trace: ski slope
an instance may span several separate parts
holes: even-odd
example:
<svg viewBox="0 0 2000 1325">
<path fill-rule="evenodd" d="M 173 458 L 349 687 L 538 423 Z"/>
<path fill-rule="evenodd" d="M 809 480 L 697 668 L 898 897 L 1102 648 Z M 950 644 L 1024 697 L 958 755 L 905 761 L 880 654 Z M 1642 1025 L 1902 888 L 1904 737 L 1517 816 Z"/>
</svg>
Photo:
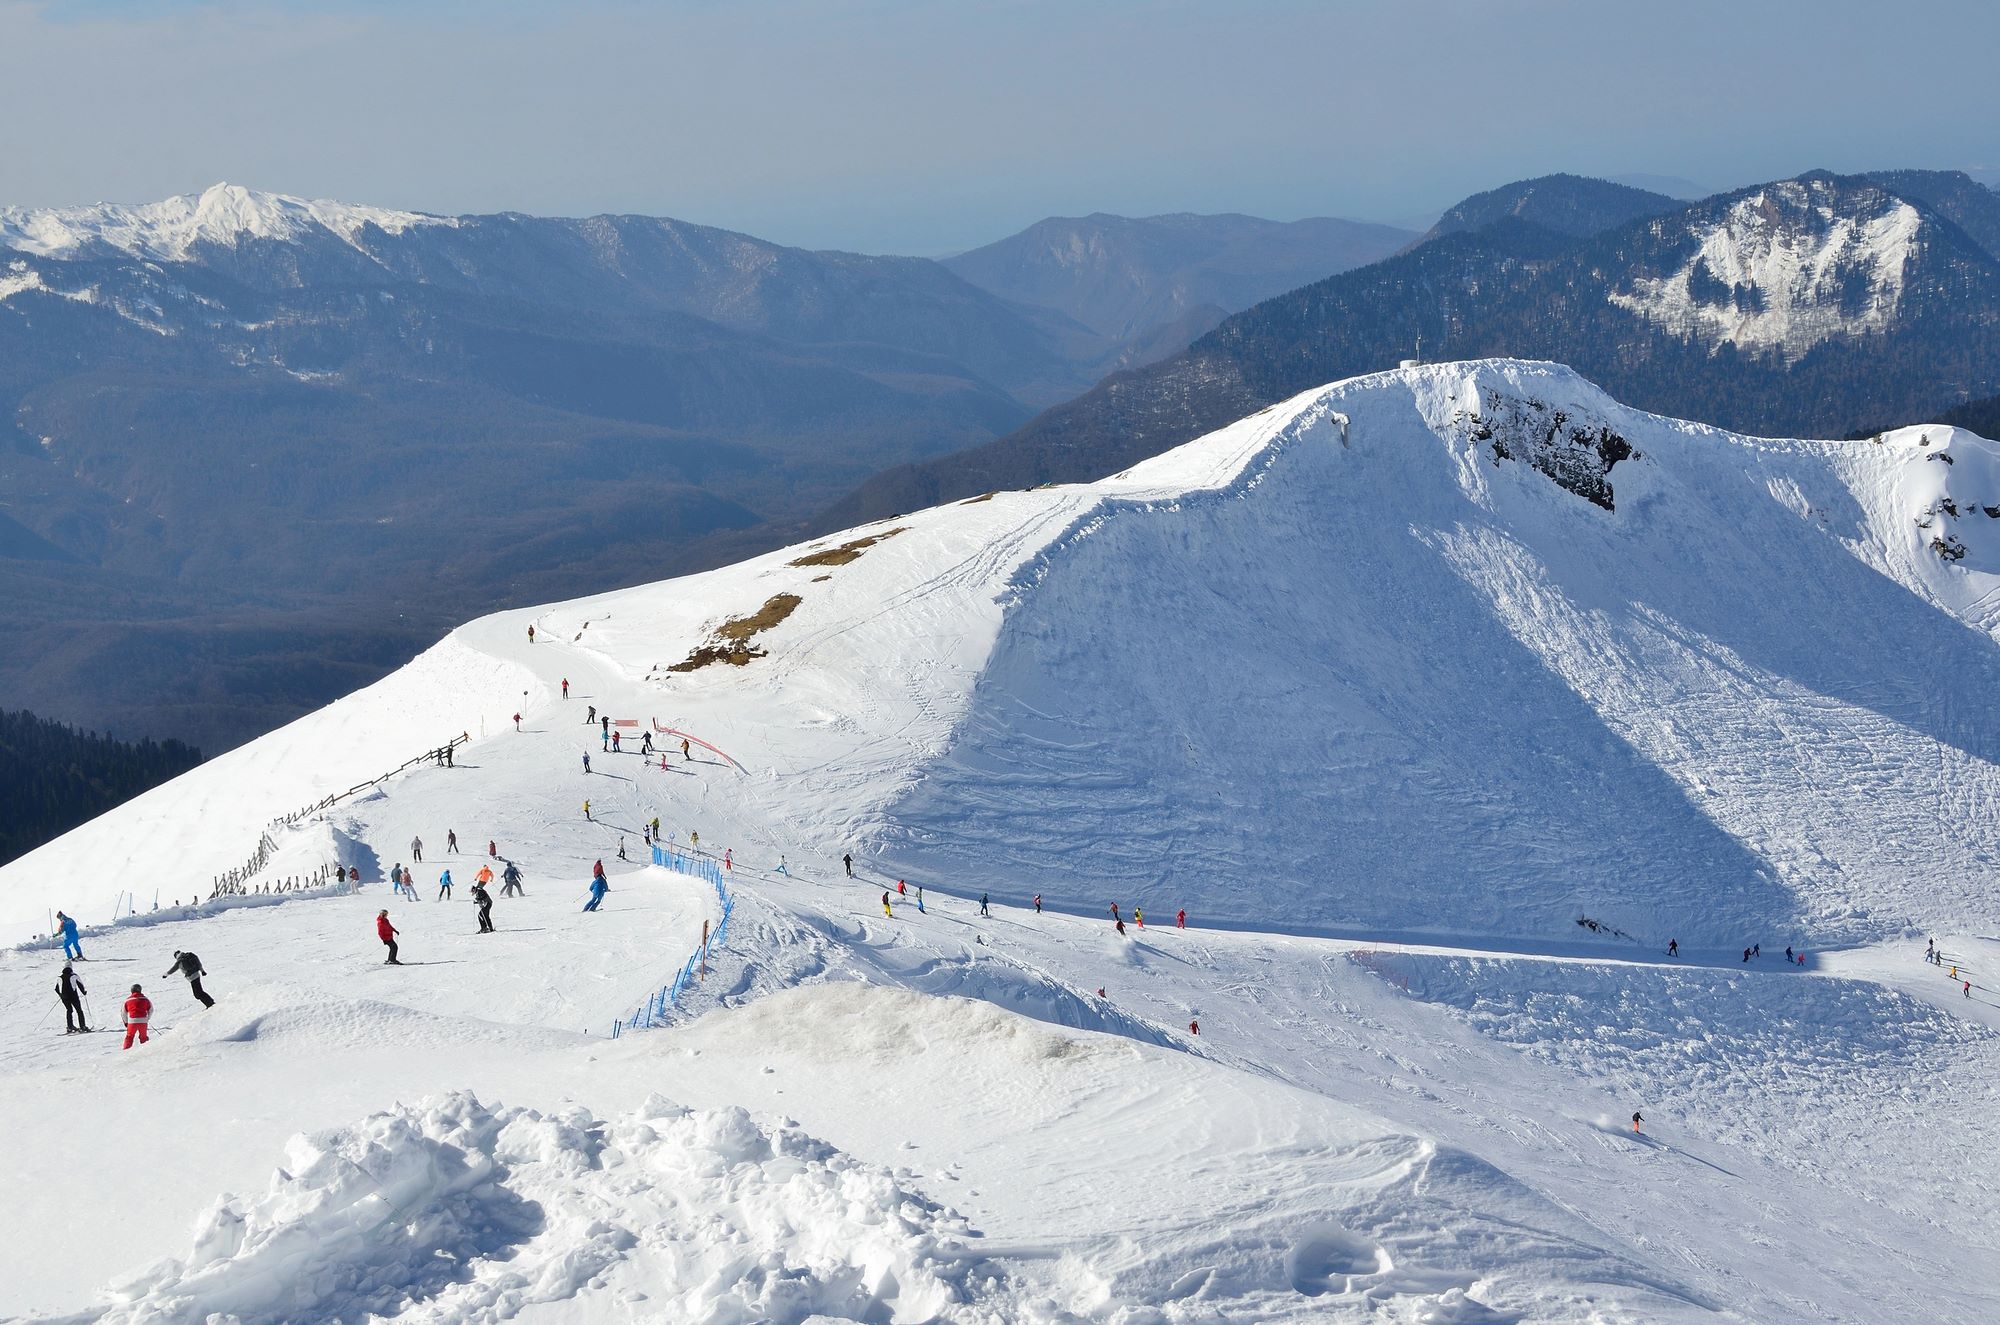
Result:
<svg viewBox="0 0 2000 1325">
<path fill-rule="evenodd" d="M 1627 410 L 1560 366 L 1495 361 L 1404 370 L 1324 387 L 1099 483 L 1001 494 L 905 516 L 699 576 L 476 620 L 385 681 L 212 762 L 2 869 L 0 1116 L 13 1137 L 0 1172 L 36 1215 L 0 1246 L 0 1316 L 103 1321 L 464 1320 L 1601 1321 L 1986 1319 L 2000 1309 L 1998 938 L 1993 937 L 1994 609 L 2000 578 L 2000 447 L 1942 427 L 1847 443 L 1753 440 Z M 419 764 L 278 835 L 270 878 L 337 860 L 363 877 L 353 894 L 173 909 L 251 851 L 268 822 L 465 733 L 451 768 Z M 665 1029 L 610 1035 L 682 965 L 720 909 L 708 883 L 643 863 L 640 830 L 656 814 L 677 845 L 730 856 L 731 937 Z M 100 1019 L 133 980 L 157 1000 L 154 1043 L 58 1034 L 49 912 L 107 921 L 123 892 L 142 914 L 86 929 L 82 966 Z M 477 935 L 466 891 L 489 842 L 529 878 Z M 200 953 L 218 1007 L 204 1012 L 164 970 L 177 947 Z M 393 897 L 383 879 L 422 836 L 418 900 Z M 372 917 L 389 908 L 410 966 L 383 967 Z M 612 876 L 604 911 L 579 911 L 593 860 Z M 1933 934 L 1973 988 L 1920 960 Z M 738 646 L 741 665 L 674 666 Z M 619 721 L 616 755 L 586 711 Z"/>
</svg>

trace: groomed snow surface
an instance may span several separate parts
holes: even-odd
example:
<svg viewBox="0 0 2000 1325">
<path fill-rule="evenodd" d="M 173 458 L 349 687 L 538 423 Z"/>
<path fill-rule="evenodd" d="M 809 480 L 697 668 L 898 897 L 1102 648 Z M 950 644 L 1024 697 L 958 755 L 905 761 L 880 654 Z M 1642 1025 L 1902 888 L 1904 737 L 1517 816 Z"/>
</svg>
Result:
<svg viewBox="0 0 2000 1325">
<path fill-rule="evenodd" d="M 129 1322 L 592 1321 L 1871 1321 L 2000 1319 L 2000 983 L 1994 888 L 2000 447 L 1941 427 L 1846 444 L 1752 440 L 1635 413 L 1555 366 L 1498 362 L 1411 369 L 1320 389 L 1098 484 L 1005 493 L 907 516 L 697 577 L 477 620 L 384 682 L 229 754 L 0 870 L 0 920 L 23 945 L 0 954 L 0 1179 L 16 1217 L 0 1247 L 0 1317 Z M 262 883 L 337 861 L 363 873 L 353 893 L 176 908 L 250 853 L 266 823 L 465 733 L 451 768 L 421 764 L 280 833 Z M 656 814 L 679 845 L 730 853 L 731 936 L 664 1029 L 610 1033 L 677 971 L 721 910 L 708 883 L 643 863 L 640 830 Z M 95 1025 L 139 982 L 156 1001 L 153 1042 L 61 1034 L 48 915 L 79 916 Z M 479 935 L 467 891 L 480 864 L 516 862 L 528 880 Z M 748 661 L 672 671 L 728 622 L 753 618 Z M 176 948 L 198 952 L 218 1006 L 203 1011 L 167 967 Z M 392 896 L 384 878 L 422 836 L 418 899 Z M 373 918 L 389 909 L 407 965 L 384 966 Z M 612 882 L 602 910 L 581 912 L 591 862 Z M 624 723 L 613 755 L 585 709 Z"/>
</svg>

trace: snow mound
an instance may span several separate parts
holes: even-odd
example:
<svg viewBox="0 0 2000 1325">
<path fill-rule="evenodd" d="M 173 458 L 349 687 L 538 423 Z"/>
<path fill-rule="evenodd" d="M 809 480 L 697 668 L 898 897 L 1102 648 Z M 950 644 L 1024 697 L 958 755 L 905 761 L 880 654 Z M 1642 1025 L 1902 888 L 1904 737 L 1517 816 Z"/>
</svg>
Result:
<svg viewBox="0 0 2000 1325">
<path fill-rule="evenodd" d="M 123 1325 L 209 1322 L 232 1325 L 391 1316 L 403 1321 L 505 1320 L 536 1304 L 608 1295 L 640 1316 L 691 1322 L 803 1321 L 820 1317 L 884 1322 L 1014 1319 L 1008 1286 L 964 1246 L 964 1221 L 902 1186 L 888 1170 L 859 1162 L 789 1125 L 764 1126 L 738 1107 L 696 1113 L 654 1096 L 629 1117 L 605 1121 L 576 1108 L 557 1114 L 487 1105 L 461 1091 L 373 1116 L 354 1126 L 293 1139 L 268 1191 L 258 1199 L 223 1196 L 199 1219 L 188 1257 L 153 1265 L 110 1288 L 105 1306 L 69 1319 Z"/>
<path fill-rule="evenodd" d="M 100 204 L 62 209 L 0 208 L 0 246 L 43 256 L 68 256 L 95 243 L 137 257 L 183 262 L 199 243 L 234 247 L 241 239 L 291 240 L 314 229 L 326 230 L 358 249 L 368 227 L 396 235 L 414 226 L 457 225 L 452 218 L 260 192 L 220 182 L 201 192 L 138 205 Z"/>
</svg>

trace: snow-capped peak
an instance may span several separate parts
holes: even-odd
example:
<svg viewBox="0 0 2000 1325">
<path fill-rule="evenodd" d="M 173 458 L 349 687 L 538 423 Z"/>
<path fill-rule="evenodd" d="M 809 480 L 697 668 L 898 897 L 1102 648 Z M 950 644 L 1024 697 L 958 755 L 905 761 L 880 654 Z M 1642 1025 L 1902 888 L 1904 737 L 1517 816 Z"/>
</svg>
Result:
<svg viewBox="0 0 2000 1325">
<path fill-rule="evenodd" d="M 219 182 L 198 194 L 185 194 L 148 204 L 100 204 L 62 209 L 0 208 L 0 245 L 43 256 L 62 256 L 98 243 L 132 255 L 170 261 L 184 261 L 196 245 L 203 243 L 234 247 L 243 237 L 290 240 L 318 227 L 359 248 L 359 235 L 370 225 L 394 235 L 417 225 L 457 225 L 452 218 L 267 193 Z"/>
</svg>

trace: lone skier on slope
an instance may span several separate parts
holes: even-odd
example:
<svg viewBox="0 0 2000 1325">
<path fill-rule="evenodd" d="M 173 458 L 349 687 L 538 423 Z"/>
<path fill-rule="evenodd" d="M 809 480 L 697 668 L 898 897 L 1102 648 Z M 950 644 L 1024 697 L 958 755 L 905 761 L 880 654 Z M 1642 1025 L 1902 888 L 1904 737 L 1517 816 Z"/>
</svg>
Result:
<svg viewBox="0 0 2000 1325">
<path fill-rule="evenodd" d="M 400 964 L 396 937 L 399 932 L 390 922 L 388 911 L 384 909 L 378 912 L 376 926 L 379 939 L 386 945 L 388 953 L 384 964 Z"/>
<path fill-rule="evenodd" d="M 203 989 L 201 982 L 206 973 L 199 958 L 194 953 L 175 950 L 173 963 L 162 978 L 178 973 L 188 980 L 192 994 L 205 1008 L 212 1008 L 215 1002 Z"/>
<path fill-rule="evenodd" d="M 123 1048 L 129 1050 L 135 1039 L 142 1045 L 148 1043 L 150 1015 L 152 1010 L 151 1001 L 144 995 L 141 986 L 135 983 L 131 987 L 130 994 L 124 1004 L 125 1037 Z"/>
<path fill-rule="evenodd" d="M 66 1020 L 66 1034 L 89 1032 L 82 999 L 88 991 L 67 961 L 62 969 L 56 989 L 64 1008 Z"/>
<path fill-rule="evenodd" d="M 56 917 L 62 938 L 65 958 L 76 960 L 83 960 L 75 919 L 58 910 Z"/>
</svg>

